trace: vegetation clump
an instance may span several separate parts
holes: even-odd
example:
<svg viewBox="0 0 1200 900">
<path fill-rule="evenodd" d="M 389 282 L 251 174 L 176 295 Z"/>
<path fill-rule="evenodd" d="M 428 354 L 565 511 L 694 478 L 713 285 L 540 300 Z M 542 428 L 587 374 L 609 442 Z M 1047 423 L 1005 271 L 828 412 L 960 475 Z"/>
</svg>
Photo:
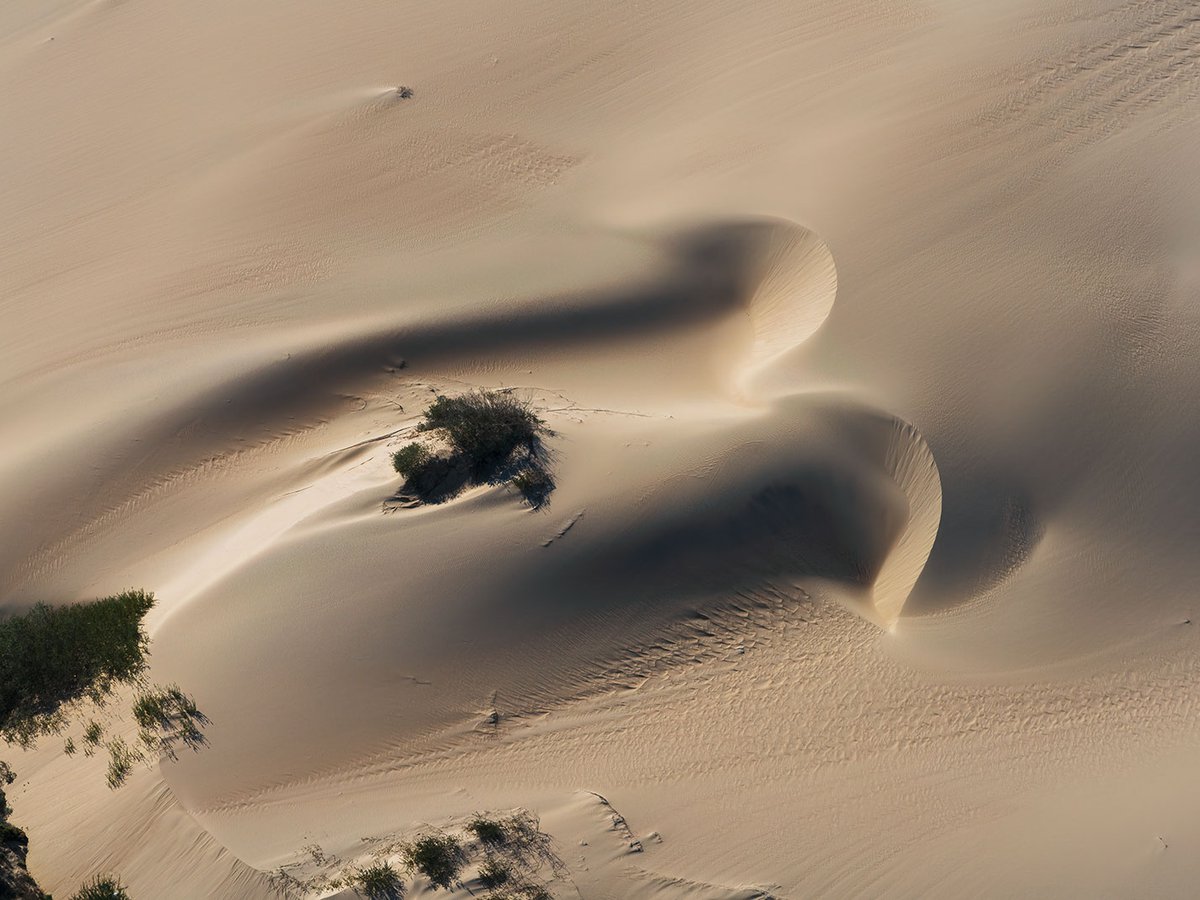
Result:
<svg viewBox="0 0 1200 900">
<path fill-rule="evenodd" d="M 403 848 L 404 859 L 409 868 L 426 877 L 434 887 L 450 890 L 458 881 L 467 856 L 458 840 L 441 832 L 437 832 L 422 837 Z"/>
<path fill-rule="evenodd" d="M 15 779 L 15 775 L 7 763 L 0 761 L 0 845 L 9 844 L 27 845 L 28 841 L 26 834 L 22 829 L 8 822 L 7 818 L 11 811 L 7 804 L 4 787 L 11 784 Z"/>
<path fill-rule="evenodd" d="M 517 489 L 532 508 L 537 509 L 546 503 L 555 485 L 550 475 L 543 467 L 532 465 L 520 471 L 510 482 Z"/>
<path fill-rule="evenodd" d="M 490 889 L 501 887 L 512 879 L 512 872 L 510 866 L 504 861 L 495 856 L 489 856 L 480 868 L 478 874 L 479 880 L 483 887 Z"/>
<path fill-rule="evenodd" d="M 176 759 L 175 745 L 181 743 L 194 750 L 204 745 L 205 740 L 201 727 L 210 721 L 198 709 L 193 698 L 183 692 L 178 685 L 173 685 L 153 687 L 140 692 L 134 703 L 133 712 L 139 727 L 141 740 L 149 748 L 159 750 Z"/>
<path fill-rule="evenodd" d="M 147 687 L 144 679 L 149 640 L 141 622 L 155 602 L 152 592 L 131 590 L 110 597 L 58 607 L 40 603 L 27 612 L 0 620 L 0 739 L 28 748 L 41 736 L 62 732 L 86 701 L 102 707 L 119 685 L 132 684 L 142 688 L 133 713 L 142 729 L 142 743 L 168 751 L 177 740 L 195 748 L 203 741 L 198 725 L 208 722 L 189 697 L 173 685 L 165 688 Z M 0 897 L 44 898 L 23 866 L 28 843 L 23 831 L 8 822 L 9 809 L 0 787 Z M 122 785 L 144 753 L 117 737 L 108 742 L 107 784 L 114 789 Z M 98 877 L 82 887 L 72 900 L 129 900 L 125 890 L 114 877 Z M 89 719 L 81 736 L 85 756 L 91 756 L 103 741 L 105 728 L 99 721 Z M 0 761 L 0 785 L 12 784 L 12 770 Z M 69 757 L 76 752 L 75 739 L 68 737 L 63 750 Z"/>
<path fill-rule="evenodd" d="M 106 775 L 106 780 L 110 789 L 115 789 L 123 785 L 132 771 L 134 765 L 141 757 L 134 751 L 120 738 L 114 738 L 108 745 L 110 759 Z"/>
<path fill-rule="evenodd" d="M 396 869 L 389 862 L 377 862 L 367 867 L 359 869 L 351 874 L 348 879 L 353 888 L 371 900 L 398 900 L 403 894 L 403 885 Z"/>
<path fill-rule="evenodd" d="M 509 833 L 505 823 L 499 820 L 476 815 L 467 825 L 467 830 L 473 834 L 483 845 L 493 848 L 507 843 L 509 839 Z"/>
<path fill-rule="evenodd" d="M 77 893 L 72 896 L 71 900 L 132 900 L 117 878 L 110 876 L 98 876 L 83 886 Z"/>
<path fill-rule="evenodd" d="M 405 488 L 422 502 L 436 502 L 452 497 L 470 483 L 497 483 L 509 479 L 535 508 L 543 504 L 553 488 L 553 483 L 546 469 L 541 439 L 547 428 L 527 401 L 509 391 L 478 390 L 455 396 L 439 395 L 427 409 L 416 431 L 444 441 L 450 452 L 437 454 L 421 443 L 411 442 L 392 454 L 393 468 L 406 479 Z"/>
<path fill-rule="evenodd" d="M 40 735 L 52 733 L 64 725 L 60 711 L 64 705 L 87 697 L 101 703 L 119 683 L 129 683 L 140 677 L 147 666 L 145 658 L 149 640 L 142 626 L 142 619 L 154 604 L 153 594 L 137 590 L 86 603 L 57 607 L 39 604 L 26 613 L 0 621 L 0 737 L 27 747 Z"/>
<path fill-rule="evenodd" d="M 431 457 L 429 450 L 420 444 L 414 442 L 406 445 L 392 454 L 393 469 L 399 474 L 407 478 L 415 474 L 428 464 Z"/>
<path fill-rule="evenodd" d="M 478 390 L 455 397 L 438 396 L 425 413 L 425 418 L 418 431 L 440 431 L 454 448 L 479 470 L 505 462 L 519 446 L 531 451 L 545 424 L 533 412 L 528 403 L 508 392 Z"/>
</svg>

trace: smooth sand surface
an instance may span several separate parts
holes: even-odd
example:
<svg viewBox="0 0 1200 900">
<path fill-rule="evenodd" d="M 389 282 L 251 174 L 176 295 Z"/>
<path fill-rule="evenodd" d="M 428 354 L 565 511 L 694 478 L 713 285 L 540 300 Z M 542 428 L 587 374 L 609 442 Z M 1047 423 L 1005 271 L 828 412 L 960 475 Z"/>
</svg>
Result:
<svg viewBox="0 0 1200 900">
<path fill-rule="evenodd" d="M 1200 312 L 1200 11 L 1184 0 L 913 0 L 513 2 L 6 0 L 0 17 L 0 612 L 142 586 L 154 591 L 152 677 L 181 683 L 210 718 L 207 750 L 138 770 L 117 793 L 104 786 L 102 756 L 66 758 L 57 739 L 7 756 L 22 777 L 9 796 L 31 838 L 30 869 L 57 897 L 98 871 L 118 872 L 136 898 L 275 898 L 270 871 L 313 864 L 312 845 L 349 862 L 425 823 L 452 826 L 477 809 L 537 811 L 566 865 L 557 898 L 1189 897 L 1200 879 L 1200 654 Z M 436 393 L 513 386 L 547 419 L 557 490 L 535 511 L 506 485 L 475 487 L 446 505 L 400 508 L 389 459 Z"/>
</svg>

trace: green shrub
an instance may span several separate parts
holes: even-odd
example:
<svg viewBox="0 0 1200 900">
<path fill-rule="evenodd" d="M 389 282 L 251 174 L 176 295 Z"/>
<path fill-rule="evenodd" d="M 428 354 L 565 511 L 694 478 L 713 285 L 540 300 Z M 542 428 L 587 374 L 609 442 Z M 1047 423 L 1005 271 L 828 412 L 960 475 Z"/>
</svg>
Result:
<svg viewBox="0 0 1200 900">
<path fill-rule="evenodd" d="M 4 820 L 0 816 L 0 845 L 9 844 L 13 844 L 28 845 L 28 840 L 26 833 L 20 828 Z"/>
<path fill-rule="evenodd" d="M 431 455 L 427 448 L 420 444 L 414 442 L 406 445 L 392 454 L 392 462 L 394 470 L 402 476 L 407 478 L 416 474 L 429 463 Z"/>
<path fill-rule="evenodd" d="M 403 888 L 399 875 L 393 866 L 386 862 L 377 862 L 368 867 L 356 871 L 349 876 L 350 885 L 371 900 L 393 900 L 402 896 Z"/>
<path fill-rule="evenodd" d="M 145 671 L 148 640 L 141 621 L 154 604 L 153 594 L 142 591 L 129 591 L 99 600 L 54 608 L 41 603 L 26 613 L 0 621 L 0 737 L 28 746 L 40 735 L 54 732 L 65 724 L 60 712 L 63 706 L 86 696 L 98 702 L 111 693 L 116 684 L 134 681 Z"/>
<path fill-rule="evenodd" d="M 490 819 L 477 815 L 467 824 L 467 830 L 474 834 L 481 843 L 487 846 L 494 847 L 502 845 L 508 841 L 509 837 L 508 830 L 502 821 Z"/>
<path fill-rule="evenodd" d="M 86 745 L 85 750 L 85 755 L 90 757 L 94 751 L 94 748 L 98 747 L 103 736 L 103 726 L 95 720 L 90 720 L 84 731 L 83 739 Z"/>
<path fill-rule="evenodd" d="M 450 890 L 458 880 L 465 861 L 465 854 L 460 844 L 454 837 L 440 832 L 424 836 L 404 847 L 404 856 L 406 864 L 412 869 L 425 876 L 434 886 Z"/>
<path fill-rule="evenodd" d="M 526 884 L 497 891 L 490 892 L 484 896 L 484 900 L 553 900 L 552 895 L 545 886 L 533 884 Z"/>
<path fill-rule="evenodd" d="M 534 509 L 540 508 L 546 501 L 555 486 L 551 477 L 541 466 L 530 466 L 522 470 L 512 478 L 512 483 Z"/>
<path fill-rule="evenodd" d="M 174 759 L 175 755 L 174 745 L 180 742 L 194 750 L 203 745 L 205 740 L 200 727 L 209 721 L 198 709 L 192 697 L 182 692 L 178 685 L 171 684 L 165 687 L 157 686 L 146 689 L 139 693 L 133 705 L 133 713 L 141 731 L 141 738 L 147 747 L 164 751 Z"/>
<path fill-rule="evenodd" d="M 512 877 L 511 868 L 507 863 L 493 856 L 489 856 L 479 870 L 478 877 L 483 887 L 490 889 L 499 887 L 509 882 Z"/>
<path fill-rule="evenodd" d="M 110 876 L 98 876 L 91 881 L 82 886 L 78 892 L 72 896 L 71 900 L 132 900 L 129 896 L 117 878 Z"/>
<path fill-rule="evenodd" d="M 109 787 L 114 790 L 124 784 L 132 770 L 133 766 L 140 758 L 121 738 L 114 738 L 108 745 L 110 760 L 106 776 Z"/>
<path fill-rule="evenodd" d="M 440 432 L 457 452 L 463 455 L 477 471 L 504 463 L 519 446 L 533 451 L 545 424 L 533 412 L 528 403 L 510 393 L 478 390 L 455 397 L 438 396 L 425 413 L 425 418 L 418 430 Z"/>
</svg>

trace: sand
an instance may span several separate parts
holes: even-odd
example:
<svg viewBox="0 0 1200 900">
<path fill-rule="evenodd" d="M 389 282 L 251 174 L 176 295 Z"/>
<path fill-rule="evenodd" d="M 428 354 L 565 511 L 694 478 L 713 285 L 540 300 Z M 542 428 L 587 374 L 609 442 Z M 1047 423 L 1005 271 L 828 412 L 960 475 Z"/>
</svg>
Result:
<svg viewBox="0 0 1200 900">
<path fill-rule="evenodd" d="M 207 749 L 142 768 L 116 793 L 105 787 L 103 758 L 64 757 L 59 740 L 4 754 L 21 776 L 9 797 L 31 839 L 30 870 L 57 897 L 98 871 L 117 872 L 139 899 L 280 897 L 269 873 L 325 853 L 350 861 L 425 824 L 452 827 L 477 810 L 534 810 L 566 865 L 554 896 L 587 898 L 1190 897 L 1200 872 L 1198 659 L 1200 360 L 1200 13 L 1182 0 L 734 3 L 728 0 L 482 3 L 9 0 L 0 11 L 0 613 L 144 586 L 160 598 L 150 620 L 153 679 L 180 682 L 210 718 Z M 399 509 L 390 458 L 436 394 L 513 387 L 547 419 L 557 490 L 534 511 L 507 485 L 477 486 L 447 504 Z"/>
</svg>

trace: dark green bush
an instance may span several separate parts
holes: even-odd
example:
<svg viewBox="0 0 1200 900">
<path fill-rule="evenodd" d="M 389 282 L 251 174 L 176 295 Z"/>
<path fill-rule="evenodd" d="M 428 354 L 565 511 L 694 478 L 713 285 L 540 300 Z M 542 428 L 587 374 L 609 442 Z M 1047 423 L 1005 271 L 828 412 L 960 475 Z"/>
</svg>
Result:
<svg viewBox="0 0 1200 900">
<path fill-rule="evenodd" d="M 133 705 L 133 713 L 141 731 L 142 741 L 147 747 L 164 751 L 174 759 L 175 753 L 175 743 L 182 743 L 195 751 L 206 742 L 200 727 L 209 721 L 198 709 L 192 697 L 182 692 L 178 685 L 155 686 L 139 693 Z"/>
<path fill-rule="evenodd" d="M 554 488 L 554 483 L 549 473 L 539 466 L 534 465 L 523 469 L 512 478 L 512 483 L 534 509 L 540 508 L 546 501 Z"/>
<path fill-rule="evenodd" d="M 132 900 L 117 878 L 109 876 L 98 876 L 90 882 L 81 887 L 79 891 L 72 896 L 71 900 Z"/>
<path fill-rule="evenodd" d="M 351 886 L 371 900 L 396 900 L 402 896 L 403 886 L 398 873 L 390 863 L 378 862 L 352 873 L 349 879 Z"/>
<path fill-rule="evenodd" d="M 141 757 L 134 751 L 120 738 L 114 738 L 108 745 L 110 760 L 106 776 L 106 780 L 110 788 L 115 789 L 122 786 L 132 771 L 134 765 Z"/>
<path fill-rule="evenodd" d="M 28 838 L 24 831 L 20 828 L 0 818 L 0 845 L 9 844 L 13 844 L 28 845 Z"/>
<path fill-rule="evenodd" d="M 440 832 L 424 836 L 404 847 L 404 856 L 406 864 L 412 869 L 425 876 L 434 886 L 450 890 L 458 880 L 466 858 L 460 843 L 453 837 Z"/>
<path fill-rule="evenodd" d="M 477 471 L 501 464 L 520 446 L 533 451 L 545 424 L 533 412 L 529 404 L 511 393 L 478 390 L 455 397 L 438 396 L 428 409 L 419 430 L 440 432 L 458 453 L 462 454 Z"/>
<path fill-rule="evenodd" d="M 489 856 L 480 868 L 478 876 L 483 887 L 490 889 L 496 888 L 506 884 L 512 879 L 511 867 L 505 862 L 493 856 Z"/>
<path fill-rule="evenodd" d="M 393 469 L 399 474 L 407 478 L 413 476 L 429 463 L 431 455 L 426 447 L 414 442 L 406 445 L 392 454 Z"/>
<path fill-rule="evenodd" d="M 56 607 L 40 604 L 26 613 L 0 621 L 0 736 L 27 746 L 39 735 L 50 733 L 61 726 L 60 707 L 86 696 L 99 702 L 114 689 L 115 684 L 136 680 L 145 670 L 148 641 L 141 621 L 154 604 L 153 594 L 142 591 L 131 591 L 92 602 Z"/>
<path fill-rule="evenodd" d="M 508 841 L 509 837 L 508 830 L 504 822 L 494 819 L 490 819 L 477 815 L 467 825 L 467 830 L 474 834 L 481 843 L 487 846 L 494 847 L 502 845 Z"/>
</svg>

